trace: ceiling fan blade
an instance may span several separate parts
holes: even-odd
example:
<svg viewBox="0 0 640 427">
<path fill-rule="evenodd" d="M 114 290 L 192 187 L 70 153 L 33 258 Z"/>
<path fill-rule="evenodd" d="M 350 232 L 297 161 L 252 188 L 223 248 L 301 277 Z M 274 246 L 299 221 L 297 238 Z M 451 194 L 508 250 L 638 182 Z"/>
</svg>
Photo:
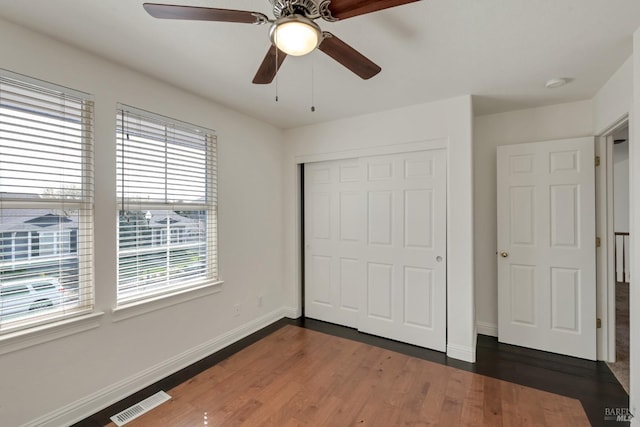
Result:
<svg viewBox="0 0 640 427">
<path fill-rule="evenodd" d="M 318 48 L 326 54 L 356 74 L 363 79 L 368 79 L 374 76 L 380 72 L 381 68 L 356 50 L 329 32 L 323 32 L 323 39 Z"/>
<path fill-rule="evenodd" d="M 282 51 L 277 49 L 275 45 L 271 45 L 253 80 L 253 84 L 268 84 L 272 82 L 275 77 L 287 54 Z M 276 59 L 277 61 L 277 67 L 276 64 Z"/>
<path fill-rule="evenodd" d="M 402 5 L 414 2 L 420 0 L 331 0 L 328 6 L 328 8 L 333 18 L 340 20 L 377 11 Z"/>
<path fill-rule="evenodd" d="M 148 3 L 143 3 L 143 7 L 150 15 L 156 18 L 165 19 L 194 20 L 227 22 L 257 24 L 268 22 L 268 18 L 263 13 L 228 9 L 223 9 L 200 7 Z"/>
</svg>

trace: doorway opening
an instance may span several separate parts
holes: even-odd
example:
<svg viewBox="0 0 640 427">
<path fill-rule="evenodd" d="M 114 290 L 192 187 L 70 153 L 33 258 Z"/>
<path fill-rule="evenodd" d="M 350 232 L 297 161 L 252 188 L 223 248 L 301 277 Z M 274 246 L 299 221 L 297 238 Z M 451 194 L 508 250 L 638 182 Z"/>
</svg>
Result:
<svg viewBox="0 0 640 427">
<path fill-rule="evenodd" d="M 629 339 L 630 335 L 629 318 L 629 289 L 631 278 L 629 255 L 630 239 L 634 237 L 629 234 L 629 123 L 625 121 L 607 136 L 607 145 L 611 147 L 611 160 L 608 164 L 612 171 L 608 176 L 612 181 L 612 211 L 613 226 L 612 247 L 608 250 L 613 251 L 613 280 L 610 280 L 609 286 L 613 291 L 614 296 L 609 306 L 613 313 L 609 318 L 614 318 L 615 328 L 611 328 L 615 337 L 612 351 L 613 356 L 607 364 L 623 387 L 629 394 Z"/>
</svg>

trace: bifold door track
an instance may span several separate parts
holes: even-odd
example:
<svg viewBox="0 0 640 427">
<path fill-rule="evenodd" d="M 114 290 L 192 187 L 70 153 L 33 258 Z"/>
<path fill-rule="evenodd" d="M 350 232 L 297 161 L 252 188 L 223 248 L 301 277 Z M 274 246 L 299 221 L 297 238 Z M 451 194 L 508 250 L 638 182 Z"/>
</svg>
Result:
<svg viewBox="0 0 640 427">
<path fill-rule="evenodd" d="M 118 427 L 122 426 L 136 418 L 150 411 L 161 404 L 171 399 L 169 395 L 163 391 L 157 393 L 126 409 L 110 418 Z"/>
</svg>

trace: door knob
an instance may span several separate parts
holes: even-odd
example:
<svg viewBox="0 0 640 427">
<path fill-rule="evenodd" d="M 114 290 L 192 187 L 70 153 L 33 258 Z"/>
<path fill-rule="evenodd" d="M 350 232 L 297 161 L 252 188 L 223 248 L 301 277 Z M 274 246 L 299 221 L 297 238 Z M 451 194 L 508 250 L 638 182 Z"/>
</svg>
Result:
<svg viewBox="0 0 640 427">
<path fill-rule="evenodd" d="M 509 255 L 507 251 L 501 251 L 500 254 L 500 256 L 504 258 L 508 257 L 508 255 Z"/>
</svg>

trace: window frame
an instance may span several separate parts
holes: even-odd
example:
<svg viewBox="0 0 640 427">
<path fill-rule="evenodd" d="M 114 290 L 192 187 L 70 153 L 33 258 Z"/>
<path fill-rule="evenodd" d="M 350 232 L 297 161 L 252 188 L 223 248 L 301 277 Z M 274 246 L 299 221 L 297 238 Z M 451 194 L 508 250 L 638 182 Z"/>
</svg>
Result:
<svg viewBox="0 0 640 427">
<path fill-rule="evenodd" d="M 4 105 L 5 109 L 25 112 L 30 115 L 13 123 L 7 121 L 7 128 L 26 126 L 17 124 L 22 120 L 33 120 L 38 117 L 56 118 L 62 123 L 70 120 L 64 113 L 48 113 L 41 104 L 48 102 L 53 98 L 60 98 L 60 104 L 56 104 L 63 112 L 68 99 L 79 105 L 77 117 L 79 143 L 73 152 L 80 153 L 72 159 L 78 162 L 80 191 L 75 198 L 69 198 L 65 194 L 34 199 L 21 197 L 11 192 L 0 194 L 0 209 L 32 209 L 58 211 L 77 210 L 77 228 L 75 234 L 78 241 L 64 243 L 55 237 L 60 234 L 74 235 L 70 230 L 61 228 L 49 231 L 27 231 L 25 238 L 24 231 L 11 232 L 9 252 L 9 259 L 0 260 L 0 266 L 9 266 L 15 270 L 17 264 L 27 266 L 47 261 L 38 258 L 49 258 L 60 264 L 68 261 L 70 257 L 77 258 L 77 304 L 62 307 L 51 312 L 36 313 L 0 322 L 0 341 L 5 341 L 31 331 L 43 331 L 68 322 L 95 316 L 95 286 L 93 266 L 94 216 L 94 97 L 90 94 L 9 71 L 0 68 L 0 83 L 5 87 L 4 91 L 12 89 L 26 92 L 22 95 L 33 102 L 18 106 L 10 101 Z M 33 253 L 34 235 L 40 236 L 44 232 L 53 232 L 53 253 L 46 256 L 41 255 L 39 243 L 37 247 L 38 254 Z M 54 130 L 66 129 L 66 125 L 58 123 L 53 126 Z M 27 247 L 27 253 L 23 255 L 16 252 L 19 247 Z M 53 139 L 47 138 L 45 143 L 49 145 L 53 144 Z M 61 178 L 58 182 L 65 189 L 65 182 Z M 4 280 L 3 284 L 10 284 L 13 278 Z M 2 104 L 2 89 L 0 89 L 0 107 Z"/>
<path fill-rule="evenodd" d="M 217 191 L 217 137 L 213 130 L 123 104 L 118 103 L 116 111 L 117 124 L 116 131 L 117 178 L 116 191 L 118 223 L 117 236 L 117 262 L 116 307 L 113 312 L 120 312 L 149 303 L 154 307 L 161 308 L 196 297 L 185 295 L 197 290 L 196 294 L 217 292 L 218 289 L 206 289 L 210 287 L 219 287 L 223 282 L 219 279 L 217 254 L 218 240 L 217 220 L 218 216 Z M 204 244 L 205 252 L 205 271 L 203 276 L 191 278 L 186 276 L 184 284 L 170 284 L 171 278 L 169 271 L 165 275 L 169 280 L 152 284 L 149 290 L 126 297 L 121 296 L 121 253 L 142 253 L 146 248 L 121 248 L 121 217 L 124 212 L 135 212 L 168 211 L 168 215 L 177 211 L 206 211 L 205 238 L 203 242 L 196 242 L 195 246 Z M 192 131 L 200 133 L 203 139 L 202 146 L 205 151 L 205 188 L 204 201 L 198 202 L 181 203 L 169 199 L 167 187 L 168 180 L 165 176 L 165 188 L 164 201 L 154 200 L 145 200 L 140 197 L 127 197 L 125 190 L 127 186 L 127 165 L 126 142 L 131 129 L 126 128 L 128 121 L 135 120 L 151 123 L 156 126 L 177 127 L 181 132 Z M 186 231 L 170 227 L 169 220 L 166 228 L 149 229 L 146 237 L 151 245 L 162 244 L 157 248 L 169 251 L 182 246 L 181 238 Z M 152 153 L 167 156 L 169 145 L 173 149 L 180 144 L 171 140 L 169 131 L 165 130 L 165 147 L 162 153 L 154 151 Z M 179 295 L 175 302 L 157 302 L 161 300 Z M 137 242 L 141 232 L 136 228 L 133 232 Z M 126 318 L 137 314 L 121 313 L 120 318 Z M 156 308 L 147 307 L 141 312 L 147 312 Z M 145 134 L 141 132 L 138 136 L 144 138 Z"/>
</svg>

